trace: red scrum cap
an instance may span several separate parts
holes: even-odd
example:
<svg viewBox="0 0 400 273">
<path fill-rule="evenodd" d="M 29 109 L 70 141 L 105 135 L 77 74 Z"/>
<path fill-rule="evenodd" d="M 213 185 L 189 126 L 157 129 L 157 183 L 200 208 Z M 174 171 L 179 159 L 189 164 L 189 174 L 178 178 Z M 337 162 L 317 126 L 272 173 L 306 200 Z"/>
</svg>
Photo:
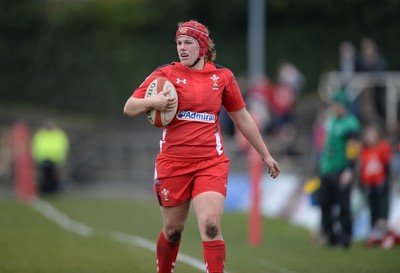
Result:
<svg viewBox="0 0 400 273">
<path fill-rule="evenodd" d="M 197 40 L 197 41 L 199 45 L 199 54 L 198 58 L 200 58 L 205 55 L 207 54 L 209 46 L 209 33 L 206 27 L 202 24 L 196 21 L 189 21 L 181 24 L 180 25 L 176 33 L 176 38 L 177 38 L 182 35 L 190 36 L 191 37 Z"/>
</svg>

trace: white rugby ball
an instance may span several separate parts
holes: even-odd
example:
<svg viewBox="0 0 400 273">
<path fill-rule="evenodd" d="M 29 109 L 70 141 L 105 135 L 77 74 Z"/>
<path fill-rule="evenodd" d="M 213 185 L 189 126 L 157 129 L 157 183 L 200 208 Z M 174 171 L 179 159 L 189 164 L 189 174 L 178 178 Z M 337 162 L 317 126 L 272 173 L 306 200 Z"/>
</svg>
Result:
<svg viewBox="0 0 400 273">
<path fill-rule="evenodd" d="M 152 81 L 149 85 L 145 93 L 145 97 L 150 97 L 154 96 L 163 91 L 170 91 L 164 96 L 176 98 L 178 99 L 176 90 L 174 86 L 168 79 L 163 77 L 159 77 Z M 178 102 L 173 110 L 164 112 L 153 109 L 146 113 L 147 118 L 151 124 L 157 127 L 164 127 L 168 125 L 172 121 L 175 116 L 177 111 Z"/>
</svg>

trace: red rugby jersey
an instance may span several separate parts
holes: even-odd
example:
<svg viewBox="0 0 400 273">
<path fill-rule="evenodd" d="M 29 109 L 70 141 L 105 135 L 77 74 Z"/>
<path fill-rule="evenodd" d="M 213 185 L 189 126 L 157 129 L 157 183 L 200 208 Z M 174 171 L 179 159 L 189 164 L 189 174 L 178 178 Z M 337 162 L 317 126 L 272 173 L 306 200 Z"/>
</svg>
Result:
<svg viewBox="0 0 400 273">
<path fill-rule="evenodd" d="M 211 62 L 207 62 L 203 70 L 191 70 L 178 62 L 173 63 L 160 67 L 151 73 L 146 79 L 134 92 L 132 96 L 136 98 L 144 98 L 147 87 L 156 77 L 166 77 L 173 83 L 177 91 L 178 97 L 178 108 L 176 116 L 169 125 L 163 128 L 162 138 L 160 141 L 160 155 L 179 161 L 198 161 L 222 155 L 224 151 L 223 138 L 220 130 L 219 119 L 219 113 L 222 105 L 230 112 L 240 110 L 245 107 L 245 103 L 242 97 L 240 90 L 233 74 L 229 69 L 216 65 Z"/>
<path fill-rule="evenodd" d="M 377 146 L 373 147 L 364 147 L 360 155 L 360 162 L 361 180 L 362 184 L 368 186 L 368 185 L 375 186 L 382 184 L 387 178 L 387 167 L 390 163 L 392 157 L 392 153 L 390 144 L 387 140 L 382 140 Z"/>
</svg>

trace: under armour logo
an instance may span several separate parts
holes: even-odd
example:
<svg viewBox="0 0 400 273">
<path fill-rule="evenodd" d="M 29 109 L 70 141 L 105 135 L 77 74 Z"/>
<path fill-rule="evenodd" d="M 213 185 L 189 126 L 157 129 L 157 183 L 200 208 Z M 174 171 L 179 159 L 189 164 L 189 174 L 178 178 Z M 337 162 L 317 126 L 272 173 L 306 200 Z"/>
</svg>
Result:
<svg viewBox="0 0 400 273">
<path fill-rule="evenodd" d="M 185 84 L 188 82 L 186 81 L 188 80 L 184 79 L 177 78 L 176 81 L 177 85 L 178 84 L 182 83 Z"/>
</svg>

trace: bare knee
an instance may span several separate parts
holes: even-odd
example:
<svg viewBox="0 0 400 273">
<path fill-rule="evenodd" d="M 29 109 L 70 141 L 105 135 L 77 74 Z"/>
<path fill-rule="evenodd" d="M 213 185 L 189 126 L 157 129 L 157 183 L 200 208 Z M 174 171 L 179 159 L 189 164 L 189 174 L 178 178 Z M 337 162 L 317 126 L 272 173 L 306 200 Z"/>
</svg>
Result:
<svg viewBox="0 0 400 273">
<path fill-rule="evenodd" d="M 205 235 L 210 239 L 215 239 L 219 233 L 219 229 L 217 225 L 215 224 L 206 224 L 205 227 Z"/>
<path fill-rule="evenodd" d="M 165 232 L 167 240 L 171 242 L 179 242 L 181 238 L 183 230 L 184 229 L 183 226 L 179 226 L 177 227 L 169 227 L 165 228 Z"/>
</svg>

